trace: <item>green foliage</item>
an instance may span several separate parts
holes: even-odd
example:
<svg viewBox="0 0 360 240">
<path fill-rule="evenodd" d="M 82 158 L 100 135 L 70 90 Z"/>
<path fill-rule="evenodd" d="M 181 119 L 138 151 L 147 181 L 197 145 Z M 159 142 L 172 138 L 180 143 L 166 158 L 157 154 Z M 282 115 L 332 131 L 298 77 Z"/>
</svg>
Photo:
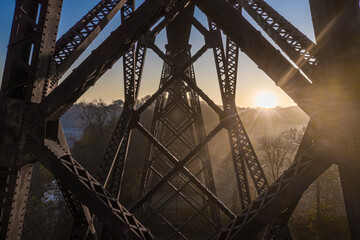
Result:
<svg viewBox="0 0 360 240">
<path fill-rule="evenodd" d="M 318 180 L 313 183 L 304 194 L 290 220 L 290 227 L 295 239 L 326 240 L 349 239 L 350 238 L 342 192 L 341 188 L 341 184 L 337 167 L 333 166 L 318 178 Z"/>
<path fill-rule="evenodd" d="M 320 210 L 322 213 L 320 220 L 318 223 L 317 207 L 315 203 L 313 205 L 308 211 L 298 214 L 294 216 L 290 223 L 290 227 L 294 236 L 294 239 L 321 240 L 329 240 L 350 239 L 346 216 L 344 214 L 340 214 L 336 213 L 336 207 L 325 202 L 320 203 Z"/>
</svg>

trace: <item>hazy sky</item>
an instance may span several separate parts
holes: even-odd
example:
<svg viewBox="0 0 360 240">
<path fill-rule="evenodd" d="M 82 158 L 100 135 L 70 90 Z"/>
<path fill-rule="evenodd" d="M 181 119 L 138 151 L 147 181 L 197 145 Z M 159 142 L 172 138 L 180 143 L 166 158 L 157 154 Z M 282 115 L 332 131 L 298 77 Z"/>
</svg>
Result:
<svg viewBox="0 0 360 240">
<path fill-rule="evenodd" d="M 277 100 L 277 105 L 284 106 L 294 105 L 294 102 L 275 85 L 246 55 L 242 53 L 240 57 L 239 65 L 236 102 L 238 106 L 245 107 L 256 107 L 256 99 L 259 94 L 266 92 L 275 96 Z M 308 0 L 267 0 L 268 3 L 310 38 L 314 41 L 314 37 L 309 7 Z M 96 98 L 101 98 L 108 102 L 119 98 L 123 99 L 122 61 L 120 61 L 98 81 L 96 85 L 83 95 L 82 99 L 89 100 Z M 212 50 L 210 48 L 194 65 L 198 84 L 216 103 L 221 104 L 220 95 Z M 64 0 L 64 2 L 60 24 L 58 38 L 64 33 L 94 6 L 100 0 Z M 148 51 L 145 66 L 142 84 L 140 90 L 140 97 L 154 93 L 158 87 L 162 65 L 162 61 L 151 51 Z M 0 56 L 0 73 L 2 77 L 3 71 L 14 8 L 15 0 L 0 0 L 0 9 L 4 10 L 0 16 Z M 105 29 L 91 45 L 90 47 L 74 65 L 76 66 L 95 48 L 120 24 L 120 17 L 118 13 Z M 193 29 L 190 41 L 192 45 L 192 53 L 195 53 L 204 43 L 203 38 L 197 31 Z M 166 39 L 164 31 L 157 37 L 157 42 L 163 50 L 166 43 Z M 206 25 L 206 19 L 202 13 L 197 9 L 195 13 L 202 23 Z M 245 17 L 260 31 L 260 29 L 245 13 Z M 138 1 L 138 5 L 143 1 Z"/>
</svg>

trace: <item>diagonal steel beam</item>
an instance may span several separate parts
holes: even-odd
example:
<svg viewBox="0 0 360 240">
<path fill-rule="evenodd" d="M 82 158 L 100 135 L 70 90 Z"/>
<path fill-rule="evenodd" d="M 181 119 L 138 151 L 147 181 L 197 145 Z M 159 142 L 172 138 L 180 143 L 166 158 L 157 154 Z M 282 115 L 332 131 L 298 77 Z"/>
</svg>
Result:
<svg viewBox="0 0 360 240">
<path fill-rule="evenodd" d="M 75 194 L 68 189 L 63 186 L 60 179 L 58 177 L 56 180 L 71 214 L 73 216 L 74 222 L 70 235 L 70 239 L 79 239 L 84 237 L 89 229 L 89 235 L 91 235 L 93 240 L 97 240 L 96 231 L 93 222 L 89 213 L 89 209 L 85 206 L 77 199 Z M 58 128 L 58 140 L 61 146 L 63 147 L 64 151 L 70 154 L 70 150 L 68 145 L 66 139 L 63 129 L 59 121 L 57 128 Z"/>
<path fill-rule="evenodd" d="M 107 189 L 119 200 L 120 196 L 122 180 L 124 169 L 126 163 L 127 153 L 132 131 L 129 127 L 131 123 L 131 118 L 135 105 L 139 90 L 143 68 L 146 53 L 146 49 L 139 42 L 135 52 L 135 46 L 133 46 L 124 54 L 123 61 L 123 69 L 124 85 L 125 101 L 123 111 L 112 136 L 104 157 L 97 174 L 106 189 Z M 129 0 L 121 10 L 121 18 L 122 22 L 129 18 L 135 9 L 135 0 Z M 106 226 L 102 230 L 102 238 L 108 238 L 107 236 L 110 231 Z M 126 115 L 130 115 L 127 118 Z"/>
<path fill-rule="evenodd" d="M 55 178 L 59 178 L 64 186 L 76 194 L 79 200 L 87 206 L 88 206 L 91 211 L 96 214 L 109 229 L 111 229 L 113 239 L 155 239 L 147 229 L 130 213 L 108 192 L 85 169 L 68 153 L 63 148 L 57 141 L 45 139 L 44 158 L 40 160 L 42 164 L 50 170 L 54 174 Z"/>
<path fill-rule="evenodd" d="M 116 164 L 116 160 L 125 135 L 127 134 L 129 127 L 133 114 L 133 109 L 128 108 L 124 108 L 113 134 L 108 147 L 106 151 L 104 159 L 102 161 L 97 173 L 97 177 L 100 182 L 105 186 L 107 186 L 113 166 Z"/>
<path fill-rule="evenodd" d="M 251 201 L 251 199 L 245 166 L 245 163 L 248 168 L 249 173 L 254 183 L 258 195 L 262 194 L 269 185 L 267 179 L 248 136 L 244 126 L 236 109 L 235 97 L 236 91 L 236 79 L 237 71 L 238 51 L 237 47 L 228 36 L 226 40 L 227 44 L 227 52 L 226 57 L 220 31 L 214 22 L 208 19 L 210 30 L 217 35 L 218 43 L 213 48 L 214 55 L 220 90 L 226 117 L 232 119 L 232 123 L 227 126 L 227 128 L 232 155 L 236 179 L 238 187 L 238 191 L 240 196 L 240 201 L 243 209 L 249 205 Z M 291 238 L 291 233 L 285 223 L 277 228 L 282 232 L 285 232 L 286 236 Z M 273 230 L 273 225 L 266 230 Z"/>
<path fill-rule="evenodd" d="M 238 11 L 231 6 L 231 4 L 224 0 L 214 0 L 210 1 L 202 0 L 197 0 L 196 5 L 223 30 L 240 48 L 246 54 L 281 88 L 309 115 L 313 114 L 312 103 L 309 95 L 311 91 L 311 85 L 303 75 L 278 51 L 257 31 L 252 27 L 250 23 L 245 20 Z M 259 51 L 259 47 L 261 47 L 261 51 Z"/>
<path fill-rule="evenodd" d="M 58 82 L 64 74 L 100 33 L 127 1 L 128 0 L 102 0 L 82 18 L 61 37 L 57 40 L 53 58 L 49 69 L 46 83 L 43 95 L 46 96 L 56 87 Z"/>
<path fill-rule="evenodd" d="M 241 4 L 243 8 L 258 24 L 275 42 L 289 57 L 289 58 L 313 80 L 314 74 L 314 70 L 317 70 L 318 59 L 315 55 L 318 47 L 304 34 L 282 16 L 268 4 L 263 0 L 238 0 Z"/>
<path fill-rule="evenodd" d="M 298 202 L 303 193 L 313 181 L 332 165 L 337 155 L 335 151 L 329 150 L 329 146 L 333 143 L 327 139 L 319 139 L 304 152 L 298 155 L 293 164 L 280 176 L 278 180 L 271 184 L 267 190 L 256 199 L 245 209 L 236 218 L 227 228 L 221 231 L 215 239 L 247 239 L 254 236 L 266 226 L 279 216 L 283 210 L 289 207 L 294 203 Z"/>
<path fill-rule="evenodd" d="M 218 40 L 217 44 L 213 46 L 213 51 L 218 78 L 219 85 L 226 118 L 232 118 L 234 122 L 235 120 L 241 124 L 234 124 L 234 126 L 228 126 L 228 133 L 234 167 L 236 181 L 237 183 L 240 202 L 243 209 L 251 203 L 251 199 L 248 180 L 245 165 L 245 155 L 241 146 L 240 136 L 241 131 L 236 131 L 236 127 L 242 124 L 238 115 L 236 118 L 233 116 L 237 115 L 235 101 L 235 97 L 236 87 L 235 89 L 236 78 L 231 83 L 229 76 L 229 60 L 228 56 L 225 56 L 225 51 L 224 49 L 220 31 L 217 27 L 215 23 L 208 19 L 209 29 L 216 35 Z M 246 144 L 247 136 L 245 130 L 244 131 L 246 136 L 245 141 L 241 141 Z M 256 182 L 254 187 L 258 188 Z M 237 65 L 237 63 L 233 63 L 232 65 Z M 226 40 L 230 40 L 228 36 Z M 237 56 L 234 57 L 237 61 Z M 254 153 L 253 156 L 257 157 Z M 247 149 L 251 149 L 248 146 Z M 250 174 L 252 173 L 250 168 Z M 251 143 L 250 145 L 252 149 Z"/>
<path fill-rule="evenodd" d="M 137 111 L 138 114 L 140 114 L 146 110 L 167 88 L 180 76 L 182 77 L 185 76 L 188 81 L 192 82 L 191 79 L 184 74 L 182 74 L 185 70 L 191 66 L 197 59 L 203 55 L 207 49 L 207 45 L 205 45 L 195 54 L 180 68 L 175 72 L 177 73 L 167 76 L 163 83 L 160 83 L 160 87 Z M 155 51 L 162 59 L 166 59 L 165 63 L 166 62 L 172 62 L 170 59 L 165 56 L 162 52 L 154 43 L 149 42 L 145 43 L 153 50 L 155 49 Z M 216 104 L 212 102 L 212 108 L 218 113 L 223 111 L 216 105 Z M 167 69 L 171 67 L 167 65 Z M 172 67 L 174 67 L 173 64 Z"/>
<path fill-rule="evenodd" d="M 124 138 L 120 146 L 119 151 L 114 157 L 116 160 L 115 164 L 113 168 L 113 174 L 111 175 L 111 179 L 109 183 L 109 188 L 112 193 L 119 199 L 120 197 L 123 175 L 125 171 L 126 162 L 128 150 L 132 132 L 129 128 L 125 134 Z"/>
<path fill-rule="evenodd" d="M 174 73 L 189 85 L 192 89 L 194 91 L 219 115 L 220 115 L 224 114 L 220 107 L 201 90 L 186 74 L 182 71 L 183 67 L 177 66 L 172 59 L 171 59 L 165 54 L 153 43 L 149 43 L 150 47 L 165 63 L 169 65 Z M 208 46 L 206 44 L 198 51 L 202 53 L 201 54 L 205 52 Z M 197 59 L 195 54 L 192 58 L 193 59 Z M 189 65 L 186 62 L 185 66 Z"/>
<path fill-rule="evenodd" d="M 139 123 L 136 126 L 139 131 L 145 136 L 171 161 L 175 164 L 175 167 L 172 169 L 158 182 L 147 192 L 143 196 L 143 197 L 136 202 L 130 209 L 130 211 L 134 211 L 146 202 L 156 191 L 173 177 L 177 172 L 182 171 L 186 177 L 188 177 L 192 181 L 195 186 L 202 190 L 205 195 L 210 199 L 231 219 L 235 216 L 226 206 L 193 175 L 185 166 L 199 150 L 219 132 L 223 127 L 221 123 L 215 128 L 195 147 L 180 161 L 174 156 L 155 138 Z"/>
<path fill-rule="evenodd" d="M 44 104 L 48 105 L 48 115 L 50 120 L 59 118 L 62 114 L 66 110 L 88 89 L 108 70 L 112 67 L 115 62 L 132 46 L 139 40 L 141 36 L 165 14 L 165 7 L 168 0 L 147 0 L 132 14 L 133 15 L 118 28 L 95 50 L 44 100 Z"/>
<path fill-rule="evenodd" d="M 301 198 L 300 196 L 296 199 L 288 206 L 281 211 L 280 215 L 275 218 L 272 223 L 268 225 L 263 236 L 262 240 L 275 239 L 282 239 L 291 236 L 291 232 L 289 231 L 288 227 L 285 228 L 290 218 Z M 306 151 L 312 146 L 314 138 L 315 125 L 314 125 L 312 120 L 308 124 L 300 145 L 296 154 L 295 159 L 297 159 Z"/>
</svg>

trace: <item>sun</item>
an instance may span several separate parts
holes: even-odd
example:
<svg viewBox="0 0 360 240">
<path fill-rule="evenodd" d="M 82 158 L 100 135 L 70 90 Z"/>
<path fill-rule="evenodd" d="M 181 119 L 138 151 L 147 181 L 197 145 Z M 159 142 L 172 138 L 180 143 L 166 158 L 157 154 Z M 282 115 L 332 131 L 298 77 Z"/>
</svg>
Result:
<svg viewBox="0 0 360 240">
<path fill-rule="evenodd" d="M 258 94 L 255 99 L 255 103 L 256 107 L 267 108 L 265 109 L 273 108 L 277 105 L 277 101 L 276 97 L 273 93 L 269 92 L 262 92 Z"/>
</svg>

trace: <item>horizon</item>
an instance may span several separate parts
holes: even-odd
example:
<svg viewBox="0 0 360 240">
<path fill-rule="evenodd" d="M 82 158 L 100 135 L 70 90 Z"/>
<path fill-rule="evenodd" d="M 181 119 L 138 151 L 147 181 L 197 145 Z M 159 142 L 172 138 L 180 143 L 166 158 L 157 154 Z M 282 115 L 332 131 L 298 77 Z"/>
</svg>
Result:
<svg viewBox="0 0 360 240">
<path fill-rule="evenodd" d="M 271 107 L 252 106 L 242 106 L 238 105 L 235 107 L 242 109 L 254 109 L 267 110 L 280 109 L 284 109 L 294 107 L 296 107 L 306 114 L 297 104 L 293 104 L 295 105 L 283 106 L 278 105 Z M 113 103 L 120 100 L 123 101 L 123 99 L 114 99 L 109 101 L 105 101 L 101 98 L 94 98 L 92 99 L 87 99 L 89 100 L 83 99 L 82 99 L 76 102 L 74 105 L 80 104 L 83 102 L 86 104 L 90 104 L 94 101 L 98 100 L 103 102 L 107 105 L 115 104 Z M 209 107 L 210 107 L 204 100 L 200 99 L 200 103 L 203 103 Z M 216 103 L 217 106 L 224 106 L 220 103 Z M 139 101 L 142 99 L 140 98 L 136 100 Z M 150 96 L 148 95 L 146 96 L 142 96 L 145 97 Z"/>
</svg>

